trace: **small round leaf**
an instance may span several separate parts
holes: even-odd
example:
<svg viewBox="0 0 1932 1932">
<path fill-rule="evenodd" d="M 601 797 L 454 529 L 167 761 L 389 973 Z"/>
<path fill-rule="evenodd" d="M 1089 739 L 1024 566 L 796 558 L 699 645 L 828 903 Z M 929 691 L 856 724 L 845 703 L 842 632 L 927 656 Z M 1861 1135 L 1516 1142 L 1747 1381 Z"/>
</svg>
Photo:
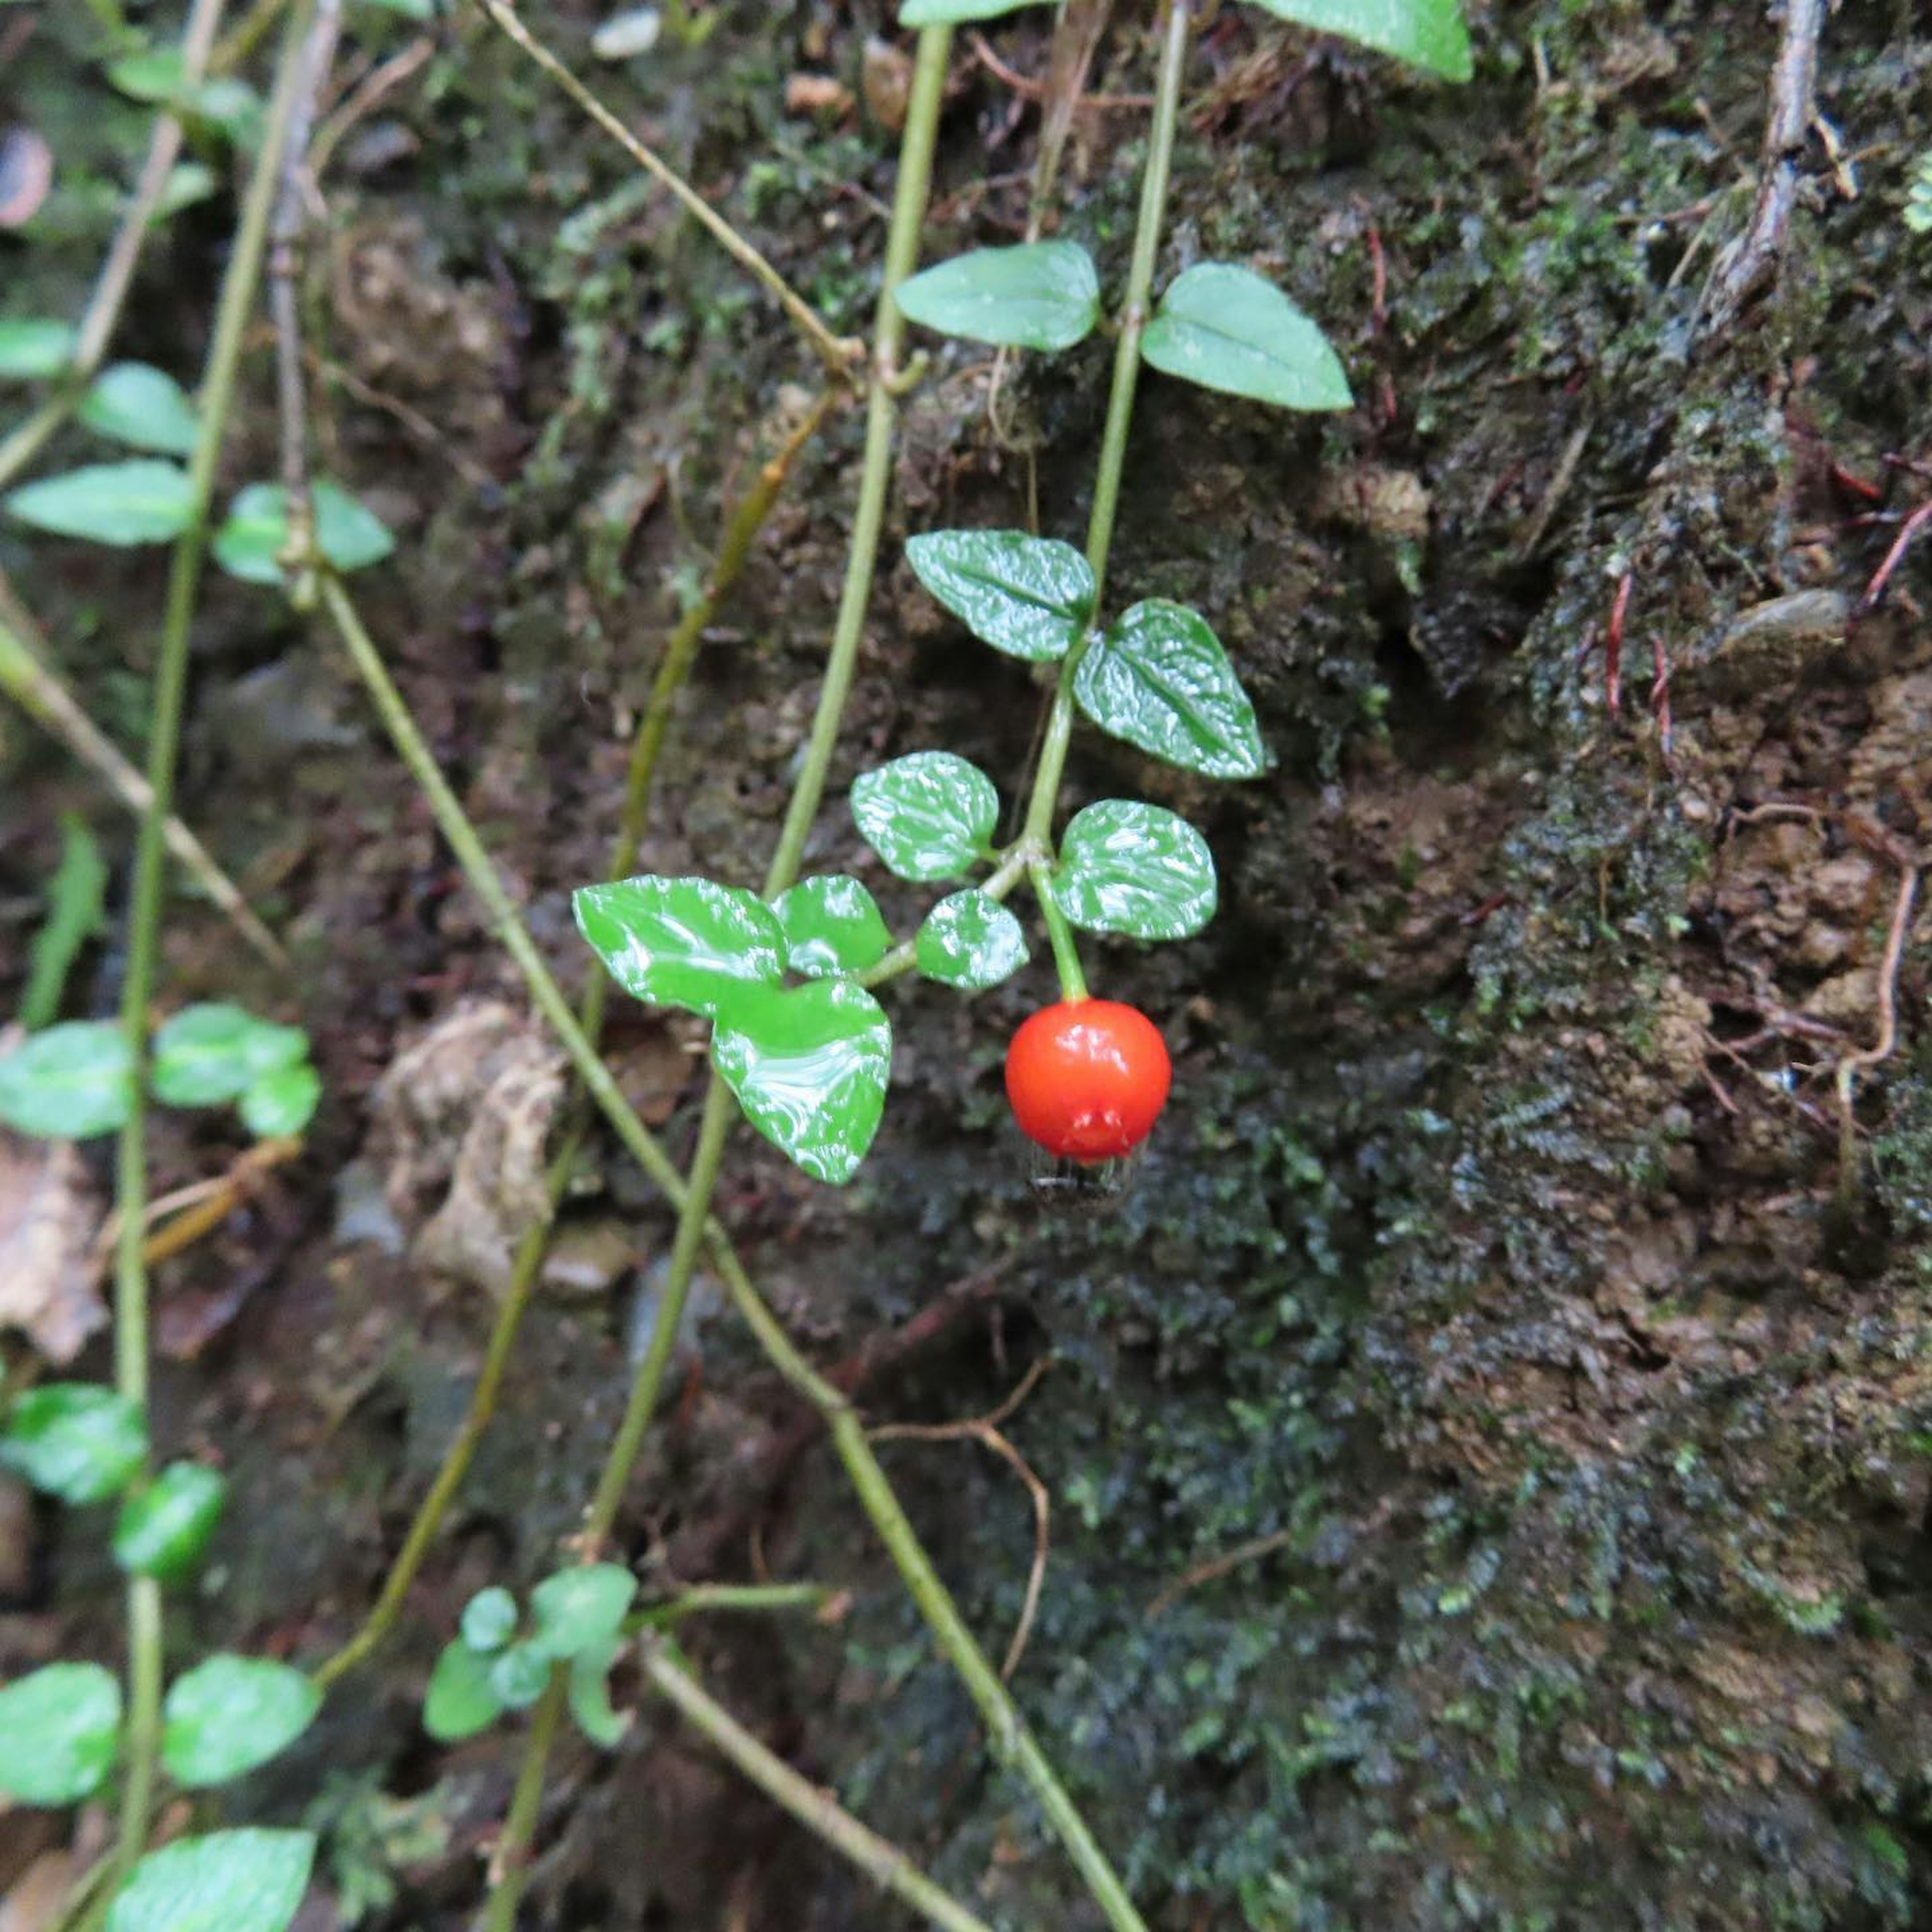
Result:
<svg viewBox="0 0 1932 1932">
<path fill-rule="evenodd" d="M 1253 708 L 1212 630 L 1197 613 L 1167 600 L 1154 599 L 1135 605 L 1121 616 L 1082 661 L 1074 676 L 1074 696 L 1081 710 L 1100 728 L 1174 765 L 1220 778 L 1251 778 L 1264 770 L 1265 760 Z"/>
<path fill-rule="evenodd" d="M 0 1437 L 0 1466 L 16 1472 L 35 1488 L 74 1505 L 102 1501 L 124 1488 L 140 1470 L 148 1448 L 142 1412 L 133 1404 L 109 1388 L 86 1384 L 52 1382 L 29 1389 L 14 1401 Z"/>
<path fill-rule="evenodd" d="M 170 1774 L 185 1787 L 198 1788 L 224 1784 L 270 1761 L 305 1731 L 320 1706 L 320 1693 L 304 1672 L 273 1660 L 220 1653 L 206 1660 L 174 1682 L 165 1701 L 162 1758 Z"/>
<path fill-rule="evenodd" d="M 124 1571 L 169 1582 L 187 1574 L 199 1559 L 220 1516 L 226 1492 L 226 1481 L 218 1472 L 199 1463 L 182 1462 L 169 1465 L 148 1484 L 126 1496 L 118 1514 L 112 1543 L 116 1562 Z"/>
<path fill-rule="evenodd" d="M 460 1741 L 484 1730 L 501 1714 L 506 1706 L 491 1683 L 492 1659 L 459 1639 L 447 1645 L 437 1658 L 425 1696 L 423 1724 L 430 1736 L 445 1743 Z"/>
<path fill-rule="evenodd" d="M 899 285 L 896 298 L 900 312 L 911 322 L 942 333 L 996 345 L 1050 351 L 1066 349 L 1083 340 L 1095 326 L 1100 315 L 1098 278 L 1090 257 L 1077 243 L 1056 241 L 977 250 L 930 268 Z"/>
<path fill-rule="evenodd" d="M 602 1564 L 568 1567 L 540 1581 L 532 1593 L 531 1607 L 536 1632 L 530 1646 L 539 1656 L 560 1661 L 614 1636 L 638 1589 L 637 1580 L 628 1570 L 616 1564 Z"/>
<path fill-rule="evenodd" d="M 515 1600 L 508 1589 L 492 1586 L 478 1592 L 466 1604 L 460 1618 L 463 1642 L 477 1653 L 488 1654 L 502 1648 L 514 1635 L 519 1618 Z"/>
<path fill-rule="evenodd" d="M 1073 818 L 1060 841 L 1060 861 L 1050 882 L 1054 897 L 1072 923 L 1088 931 L 1123 934 L 1147 940 L 1174 940 L 1190 936 L 1204 926 L 1216 908 L 1217 886 L 1211 854 L 1202 834 L 1175 814 L 1148 804 L 1109 800 L 1088 806 Z"/>
<path fill-rule="evenodd" d="M 1052 662 L 1063 657 L 1084 632 L 1092 613 L 1096 592 L 1094 575 L 1084 556 L 1069 544 L 1006 530 L 952 530 L 915 536 L 905 545 L 908 560 L 930 594 L 983 641 L 1011 656 L 1030 662 Z"/>
<path fill-rule="evenodd" d="M 302 1029 L 260 1020 L 238 1005 L 224 1002 L 196 1004 L 183 1009 L 164 1023 L 154 1036 L 152 1084 L 155 1096 L 168 1106 L 209 1106 L 238 1100 L 264 1076 L 283 1071 L 302 1062 L 308 1052 L 308 1037 Z"/>
<path fill-rule="evenodd" d="M 819 978 L 863 972 L 883 957 L 890 943 L 890 934 L 870 892 L 857 880 L 845 875 L 825 875 L 803 880 L 780 896 L 773 907 L 784 931 L 789 969 L 802 976 Z"/>
<path fill-rule="evenodd" d="M 531 1643 L 525 1642 L 511 1646 L 488 1660 L 488 1679 L 490 1690 L 506 1708 L 520 1710 L 531 1706 L 542 1696 L 549 1678 L 552 1660 Z"/>
<path fill-rule="evenodd" d="M 86 1797 L 98 1787 L 115 1760 L 122 1710 L 120 1688 L 113 1675 L 99 1665 L 88 1663 L 59 1663 L 34 1671 L 0 1690 L 0 1792 L 26 1804 L 61 1806 Z"/>
<path fill-rule="evenodd" d="M 238 1108 L 245 1127 L 260 1140 L 298 1135 L 314 1117 L 322 1093 L 320 1076 L 314 1067 L 304 1062 L 262 1076 L 242 1095 Z"/>
<path fill-rule="evenodd" d="M 286 493 L 280 485 L 254 484 L 238 491 L 212 545 L 215 560 L 224 571 L 242 580 L 269 585 L 280 584 L 285 576 L 278 560 L 288 541 Z M 394 538 L 378 518 L 339 486 L 324 478 L 314 484 L 311 495 L 316 548 L 334 569 L 344 574 L 383 561 L 394 550 Z"/>
<path fill-rule="evenodd" d="M 580 887 L 572 897 L 578 930 L 627 993 L 650 1004 L 681 1006 L 710 1017 L 746 986 L 778 982 L 785 955 L 783 930 L 772 909 L 752 892 L 701 878 L 642 875 L 622 881 Z"/>
<path fill-rule="evenodd" d="M 1300 410 L 1334 410 L 1349 408 L 1353 399 L 1341 364 L 1318 327 L 1270 284 L 1242 266 L 1204 262 L 1186 271 L 1168 288 L 1142 338 L 1142 354 L 1152 367 L 1199 386 Z"/>
<path fill-rule="evenodd" d="M 969 761 L 949 752 L 928 752 L 902 757 L 856 779 L 850 797 L 854 817 L 862 836 L 892 873 L 916 883 L 958 878 L 986 852 L 998 818 L 998 796 L 992 781 Z"/>
<path fill-rule="evenodd" d="M 969 888 L 940 901 L 917 932 L 915 950 L 918 970 L 928 978 L 968 992 L 985 990 L 1003 982 L 1027 961 L 1028 950 L 1019 922 L 1010 910 L 983 891 Z"/>
<path fill-rule="evenodd" d="M 285 1932 L 296 1916 L 306 1889 L 316 1844 L 316 1834 L 305 1831 L 244 1828 L 186 1838 L 141 1858 L 109 1911 L 104 1932 Z"/>
<path fill-rule="evenodd" d="M 28 1135 L 46 1138 L 79 1139 L 114 1132 L 124 1122 L 134 1094 L 132 1064 L 124 1034 L 113 1022 L 76 1022 L 59 1023 L 36 1034 L 0 1060 L 0 1122 Z"/>
</svg>

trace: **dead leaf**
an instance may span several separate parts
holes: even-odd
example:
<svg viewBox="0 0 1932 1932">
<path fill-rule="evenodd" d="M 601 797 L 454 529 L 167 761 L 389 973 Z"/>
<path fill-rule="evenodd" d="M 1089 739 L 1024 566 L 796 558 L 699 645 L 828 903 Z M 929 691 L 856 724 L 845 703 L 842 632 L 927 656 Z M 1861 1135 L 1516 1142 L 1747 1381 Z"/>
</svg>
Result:
<svg viewBox="0 0 1932 1932">
<path fill-rule="evenodd" d="M 82 1158 L 71 1142 L 34 1140 L 0 1130 L 0 1324 L 22 1329 L 39 1353 L 58 1365 L 71 1362 L 88 1338 L 106 1324 L 107 1314 L 97 1288 L 89 1257 L 103 1212 Z"/>
</svg>

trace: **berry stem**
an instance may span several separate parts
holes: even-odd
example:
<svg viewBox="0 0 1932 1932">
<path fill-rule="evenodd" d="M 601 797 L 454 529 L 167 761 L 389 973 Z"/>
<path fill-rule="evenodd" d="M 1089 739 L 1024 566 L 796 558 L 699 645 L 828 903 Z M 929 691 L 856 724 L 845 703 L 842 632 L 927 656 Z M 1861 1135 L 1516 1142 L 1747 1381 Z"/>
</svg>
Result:
<svg viewBox="0 0 1932 1932">
<path fill-rule="evenodd" d="M 1051 890 L 1051 867 L 1043 858 L 1036 858 L 1028 868 L 1029 876 L 1046 924 L 1064 1001 L 1083 1002 L 1090 998 L 1072 930 Z"/>
</svg>

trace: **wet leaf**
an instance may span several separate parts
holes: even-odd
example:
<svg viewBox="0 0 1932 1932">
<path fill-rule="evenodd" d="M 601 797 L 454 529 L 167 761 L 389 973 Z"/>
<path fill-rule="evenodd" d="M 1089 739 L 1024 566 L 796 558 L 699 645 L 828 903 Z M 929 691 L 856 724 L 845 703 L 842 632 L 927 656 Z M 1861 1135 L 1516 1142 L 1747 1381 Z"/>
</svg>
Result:
<svg viewBox="0 0 1932 1932">
<path fill-rule="evenodd" d="M 228 1782 L 269 1762 L 308 1730 L 320 1706 L 320 1693 L 305 1673 L 284 1663 L 221 1653 L 206 1659 L 174 1682 L 164 1705 L 162 1760 L 170 1774 L 188 1789 L 202 1788 Z"/>
<path fill-rule="evenodd" d="M 1088 931 L 1120 934 L 1147 940 L 1174 940 L 1190 936 L 1204 926 L 1215 911 L 1218 891 L 1211 853 L 1202 835 L 1177 814 L 1149 804 L 1110 800 L 1088 806 L 1072 820 L 1060 841 L 1059 862 L 1051 880 L 1054 897 L 1072 923 Z"/>
<path fill-rule="evenodd" d="M 940 901 L 920 928 L 916 942 L 916 964 L 922 975 L 968 992 L 986 990 L 1003 982 L 1027 961 L 1028 950 L 1019 921 L 1006 907 L 978 889 L 968 889 Z"/>
<path fill-rule="evenodd" d="M 424 1698 L 424 1724 L 430 1735 L 443 1742 L 454 1742 L 475 1735 L 494 1722 L 506 1707 L 491 1683 L 491 1659 L 459 1639 L 449 1643 L 438 1656 Z"/>
<path fill-rule="evenodd" d="M 77 332 L 71 325 L 55 319 L 0 319 L 0 380 L 38 380 L 58 374 L 69 366 L 77 344 Z"/>
<path fill-rule="evenodd" d="M 137 448 L 185 456 L 193 452 L 199 435 L 200 422 L 188 395 L 174 378 L 158 368 L 140 363 L 120 363 L 104 370 L 91 385 L 76 410 L 78 420 L 94 431 Z"/>
<path fill-rule="evenodd" d="M 1082 554 L 1070 544 L 1012 530 L 952 530 L 914 536 L 906 544 L 907 559 L 926 589 L 980 639 L 1007 654 L 1030 662 L 1052 662 L 1062 657 L 1082 634 L 1092 614 L 1096 591 L 1093 574 Z"/>
<path fill-rule="evenodd" d="M 1202 263 L 1184 272 L 1166 290 L 1142 338 L 1142 356 L 1153 368 L 1202 386 L 1300 410 L 1331 410 L 1349 408 L 1353 399 L 1341 363 L 1319 328 L 1270 284 L 1246 268 L 1232 264 Z"/>
<path fill-rule="evenodd" d="M 836 1186 L 848 1182 L 863 1159 L 881 1118 L 891 1057 L 891 1028 L 884 1012 L 872 995 L 850 980 L 819 980 L 798 989 L 747 992 L 722 1018 L 713 1040 L 712 1058 L 753 1124 L 812 1178 Z"/>
<path fill-rule="evenodd" d="M 0 1120 L 22 1132 L 46 1138 L 81 1139 L 116 1131 L 124 1121 L 133 1095 L 132 1061 L 118 1024 L 103 1022 L 68 1022 L 45 1028 L 0 1059 Z"/>
<path fill-rule="evenodd" d="M 200 1464 L 182 1461 L 165 1467 L 147 1484 L 128 1493 L 118 1513 L 112 1544 L 116 1562 L 126 1572 L 172 1582 L 187 1574 L 199 1560 L 221 1514 L 226 1493 L 226 1481 L 217 1471 Z"/>
<path fill-rule="evenodd" d="M 250 1828 L 220 1832 L 182 1839 L 140 1859 L 108 1912 L 105 1932 L 284 1932 L 296 1916 L 308 1885 L 317 1840 L 310 1832 Z"/>
<path fill-rule="evenodd" d="M 123 1490 L 137 1473 L 147 1452 L 145 1421 L 136 1406 L 110 1389 L 86 1383 L 41 1384 L 23 1393 L 13 1402 L 0 1435 L 0 1466 L 18 1474 L 35 1488 L 74 1505 L 99 1502 Z"/>
<path fill-rule="evenodd" d="M 557 1571 L 536 1585 L 530 1604 L 536 1631 L 530 1646 L 541 1657 L 560 1662 L 614 1636 L 638 1590 L 637 1580 L 628 1570 L 614 1564 L 576 1565 Z"/>
<path fill-rule="evenodd" d="M 239 1006 L 224 1001 L 193 1004 L 174 1014 L 158 1030 L 153 1041 L 152 1084 L 155 1096 L 169 1106 L 190 1106 L 218 1105 L 238 1100 L 261 1078 L 300 1064 L 308 1052 L 308 1036 L 302 1029 L 260 1020 Z"/>
<path fill-rule="evenodd" d="M 996 345 L 1051 351 L 1065 349 L 1084 339 L 1099 321 L 1099 282 L 1091 259 L 1076 243 L 1057 241 L 977 250 L 934 266 L 904 282 L 896 292 L 897 305 L 906 319 L 935 332 Z"/>
<path fill-rule="evenodd" d="M 784 931 L 788 968 L 801 976 L 817 978 L 864 972 L 884 957 L 891 937 L 873 897 L 860 882 L 846 875 L 827 875 L 803 880 L 780 896 L 774 908 Z"/>
<path fill-rule="evenodd" d="M 260 1078 L 241 1096 L 238 1108 L 244 1126 L 259 1140 L 286 1137 L 301 1134 L 313 1118 L 321 1098 L 322 1082 L 315 1067 L 304 1063 L 270 1072 Z"/>
<path fill-rule="evenodd" d="M 0 1792 L 26 1804 L 61 1806 L 86 1797 L 98 1788 L 112 1765 L 118 1749 L 122 1700 L 117 1679 L 101 1666 L 89 1663 L 58 1663 L 35 1670 L 0 1689 Z"/>
<path fill-rule="evenodd" d="M 1395 56 L 1450 80 L 1467 81 L 1473 72 L 1469 40 L 1457 0 L 1255 0 L 1265 10 L 1288 21 L 1348 38 L 1378 51 Z"/>
<path fill-rule="evenodd" d="M 784 934 L 776 912 L 752 892 L 700 878 L 670 878 L 646 874 L 622 881 L 580 888 L 572 898 L 578 930 L 627 993 L 649 1004 L 676 1006 L 715 1017 L 722 1004 L 747 986 L 778 982 L 784 958 Z"/>
<path fill-rule="evenodd" d="M 242 580 L 268 585 L 281 585 L 286 576 L 278 560 L 287 542 L 286 493 L 280 485 L 258 483 L 245 487 L 236 496 L 212 546 L 215 560 L 224 571 Z M 316 546 L 322 556 L 337 572 L 345 574 L 385 560 L 395 548 L 394 536 L 374 514 L 332 481 L 315 482 L 311 491 Z"/>
<path fill-rule="evenodd" d="M 4 498 L 4 508 L 16 520 L 33 528 L 118 548 L 168 542 L 187 527 L 194 514 L 194 490 L 186 471 L 177 464 L 154 459 L 134 459 L 92 466 L 27 484 Z"/>
<path fill-rule="evenodd" d="M 916 883 L 958 878 L 987 852 L 998 818 L 999 797 L 992 781 L 969 761 L 949 752 L 928 752 L 903 756 L 856 779 L 850 797 L 854 818 L 862 835 L 892 873 Z"/>
<path fill-rule="evenodd" d="M 1252 706 L 1213 632 L 1199 614 L 1178 604 L 1154 598 L 1133 606 L 1118 619 L 1082 660 L 1075 675 L 1074 695 L 1081 710 L 1100 728 L 1174 765 L 1220 778 L 1257 776 L 1264 767 L 1264 757 Z"/>
<path fill-rule="evenodd" d="M 489 1654 L 504 1648 L 514 1634 L 519 1619 L 515 1600 L 507 1589 L 494 1585 L 476 1592 L 466 1604 L 461 1615 L 460 1627 L 464 1642 L 478 1654 Z"/>
</svg>

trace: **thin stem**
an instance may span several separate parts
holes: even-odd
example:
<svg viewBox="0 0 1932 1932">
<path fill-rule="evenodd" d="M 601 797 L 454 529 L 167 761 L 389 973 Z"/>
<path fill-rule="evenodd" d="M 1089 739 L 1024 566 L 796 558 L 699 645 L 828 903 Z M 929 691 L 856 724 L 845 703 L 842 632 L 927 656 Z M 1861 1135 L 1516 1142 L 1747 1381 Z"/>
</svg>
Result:
<svg viewBox="0 0 1932 1932">
<path fill-rule="evenodd" d="M 836 376 L 849 376 L 854 364 L 855 346 L 838 338 L 808 302 L 793 289 L 773 265 L 651 149 L 641 142 L 566 65 L 532 35 L 506 0 L 476 0 L 476 3 L 495 25 L 560 87 L 599 128 L 620 145 L 636 163 L 668 190 L 731 256 L 768 290 Z"/>
<path fill-rule="evenodd" d="M 634 1619 L 638 1629 L 663 1629 L 695 1614 L 718 1612 L 760 1612 L 792 1609 L 821 1610 L 836 1594 L 826 1586 L 808 1582 L 792 1584 L 754 1585 L 701 1584 L 688 1586 L 668 1601 L 649 1606 Z"/>
<path fill-rule="evenodd" d="M 1036 860 L 1029 868 L 1029 875 L 1047 930 L 1064 1001 L 1084 1001 L 1089 995 L 1071 928 L 1050 889 L 1050 868 L 1042 861 Z"/>
<path fill-rule="evenodd" d="M 161 1736 L 164 1663 L 164 1615 L 160 1585 L 152 1577 L 130 1577 L 126 1592 L 128 1661 L 124 1776 L 122 1795 L 120 1836 L 115 1856 L 117 1876 L 125 1874 L 144 1850 L 153 1800 Z"/>
<path fill-rule="evenodd" d="M 492 1852 L 489 1865 L 489 1891 L 482 1921 L 482 1932 L 513 1932 L 518 1906 L 529 1878 L 529 1850 L 538 1818 L 548 1762 L 566 1704 L 568 1679 L 562 1666 L 555 1668 L 542 1696 L 533 1708 L 526 1751 L 502 1826 Z"/>
<path fill-rule="evenodd" d="M 882 1889 L 904 1900 L 946 1932 L 991 1932 L 988 1927 L 924 1875 L 903 1852 L 846 1812 L 826 1791 L 808 1781 L 773 1753 L 702 1688 L 692 1674 L 671 1659 L 660 1642 L 648 1642 L 642 1648 L 642 1670 L 648 1682 L 738 1770 L 810 1831 L 869 1876 Z"/>
</svg>

